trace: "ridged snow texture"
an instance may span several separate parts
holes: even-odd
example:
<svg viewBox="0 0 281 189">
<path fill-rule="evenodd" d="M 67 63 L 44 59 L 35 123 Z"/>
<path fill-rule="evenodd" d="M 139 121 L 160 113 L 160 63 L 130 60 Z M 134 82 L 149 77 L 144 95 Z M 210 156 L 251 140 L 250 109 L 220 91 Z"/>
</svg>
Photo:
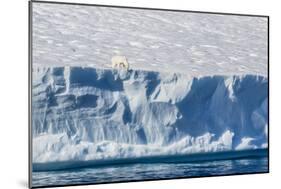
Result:
<svg viewBox="0 0 281 189">
<path fill-rule="evenodd" d="M 196 78 L 181 74 L 171 73 L 163 73 L 135 70 L 126 71 L 118 70 L 112 70 L 78 67 L 45 67 L 39 66 L 33 68 L 32 121 L 33 147 L 33 162 L 46 162 L 76 160 L 89 160 L 98 159 L 136 157 L 154 155 L 185 154 L 203 152 L 209 152 L 263 148 L 267 148 L 268 98 L 268 81 L 266 77 L 252 75 L 234 76 L 208 76 Z"/>
</svg>

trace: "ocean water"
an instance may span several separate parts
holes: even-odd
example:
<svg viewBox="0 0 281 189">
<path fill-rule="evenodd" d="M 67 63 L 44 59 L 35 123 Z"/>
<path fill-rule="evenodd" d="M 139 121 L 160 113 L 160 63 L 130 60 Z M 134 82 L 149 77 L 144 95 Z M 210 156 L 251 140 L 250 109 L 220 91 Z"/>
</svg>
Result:
<svg viewBox="0 0 281 189">
<path fill-rule="evenodd" d="M 206 161 L 187 163 L 141 163 L 112 165 L 97 167 L 73 169 L 58 171 L 33 172 L 32 177 L 32 187 L 65 185 L 88 184 L 94 184 L 111 182 L 148 180 L 177 178 L 219 175 L 237 174 L 244 173 L 253 173 L 268 172 L 268 157 L 255 157 L 253 158 L 245 158 L 241 159 Z"/>
</svg>

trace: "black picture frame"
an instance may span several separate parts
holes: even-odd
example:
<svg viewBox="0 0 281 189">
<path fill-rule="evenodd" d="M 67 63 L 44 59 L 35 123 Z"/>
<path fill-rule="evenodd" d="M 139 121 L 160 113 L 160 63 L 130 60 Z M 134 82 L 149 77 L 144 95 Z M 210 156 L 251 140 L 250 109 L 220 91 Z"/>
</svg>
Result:
<svg viewBox="0 0 281 189">
<path fill-rule="evenodd" d="M 29 177 L 28 180 L 28 184 L 29 188 L 43 188 L 60 187 L 71 186 L 92 185 L 107 184 L 118 183 L 139 182 L 148 181 L 184 179 L 203 177 L 212 177 L 233 176 L 238 175 L 261 174 L 270 173 L 270 55 L 270 16 L 264 15 L 247 14 L 233 13 L 219 12 L 197 11 L 189 10 L 167 9 L 142 7 L 121 6 L 96 4 L 80 3 L 61 2 L 53 1 L 44 1 L 30 0 L 28 3 L 28 65 L 28 173 Z M 267 19 L 267 65 L 268 93 L 268 105 L 267 109 L 268 113 L 268 146 L 267 150 L 268 156 L 268 166 L 267 171 L 263 172 L 245 173 L 239 173 L 219 175 L 199 176 L 178 177 L 174 178 L 152 179 L 137 180 L 125 181 L 116 181 L 96 183 L 84 184 L 77 184 L 57 185 L 34 187 L 32 185 L 32 78 L 33 50 L 33 42 L 32 37 L 33 31 L 32 18 L 32 5 L 37 3 L 63 5 L 72 5 L 87 6 L 104 7 L 126 9 L 136 9 L 147 10 L 168 11 L 177 12 L 194 13 L 198 13 L 222 15 L 229 15 L 247 17 L 261 17 Z"/>
</svg>

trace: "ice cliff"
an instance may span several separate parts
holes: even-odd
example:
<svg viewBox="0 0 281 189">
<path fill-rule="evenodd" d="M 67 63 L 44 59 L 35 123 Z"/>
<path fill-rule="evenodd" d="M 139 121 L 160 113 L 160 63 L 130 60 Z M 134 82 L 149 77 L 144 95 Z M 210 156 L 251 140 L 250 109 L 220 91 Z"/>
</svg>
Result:
<svg viewBox="0 0 281 189">
<path fill-rule="evenodd" d="M 253 75 L 221 76 L 223 75 L 194 77 L 185 74 L 145 71 L 137 70 L 123 71 L 85 67 L 53 67 L 33 66 L 32 103 L 33 162 L 38 163 L 62 161 L 106 159 L 107 158 L 117 158 L 138 157 L 154 155 L 163 155 L 186 154 L 201 152 L 212 152 L 250 149 L 267 148 L 268 98 L 268 81 L 266 77 Z"/>
</svg>

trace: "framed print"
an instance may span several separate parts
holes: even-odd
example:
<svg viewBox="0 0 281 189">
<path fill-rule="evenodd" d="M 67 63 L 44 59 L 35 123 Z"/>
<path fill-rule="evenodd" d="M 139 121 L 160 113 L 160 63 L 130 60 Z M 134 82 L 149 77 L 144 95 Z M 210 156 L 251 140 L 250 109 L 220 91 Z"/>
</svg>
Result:
<svg viewBox="0 0 281 189">
<path fill-rule="evenodd" d="M 269 173 L 269 167 L 269 20 L 269 16 L 176 10 L 53 2 L 29 1 L 29 148 L 30 188 L 155 180 L 260 173 Z"/>
</svg>

